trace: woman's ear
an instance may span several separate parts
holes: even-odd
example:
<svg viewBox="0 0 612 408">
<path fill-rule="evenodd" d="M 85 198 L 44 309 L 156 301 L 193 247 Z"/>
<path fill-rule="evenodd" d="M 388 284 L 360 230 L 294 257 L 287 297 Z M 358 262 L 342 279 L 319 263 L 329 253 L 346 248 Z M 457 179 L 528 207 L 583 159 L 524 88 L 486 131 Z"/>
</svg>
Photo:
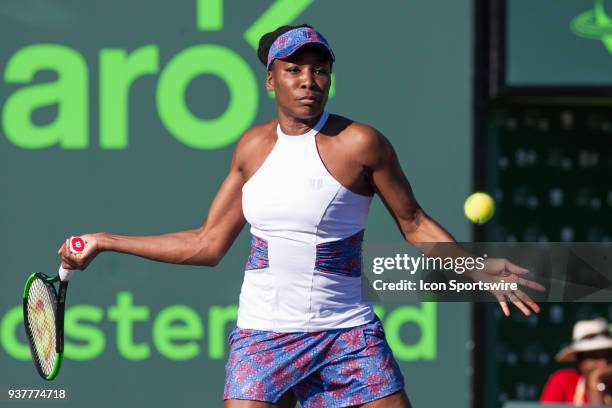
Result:
<svg viewBox="0 0 612 408">
<path fill-rule="evenodd" d="M 269 92 L 273 92 L 274 90 L 274 81 L 272 73 L 272 69 L 271 69 L 267 71 L 267 76 L 265 82 L 265 86 L 267 91 Z"/>
</svg>

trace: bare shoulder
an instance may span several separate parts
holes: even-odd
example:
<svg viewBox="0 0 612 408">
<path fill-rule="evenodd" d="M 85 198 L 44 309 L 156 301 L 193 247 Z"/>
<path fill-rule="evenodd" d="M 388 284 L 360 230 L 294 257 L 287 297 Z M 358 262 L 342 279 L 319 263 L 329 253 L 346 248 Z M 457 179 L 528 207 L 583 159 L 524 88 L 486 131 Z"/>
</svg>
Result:
<svg viewBox="0 0 612 408">
<path fill-rule="evenodd" d="M 377 129 L 369 125 L 362 123 L 337 115 L 333 115 L 333 123 L 330 130 L 338 135 L 338 141 L 344 150 L 357 160 L 367 166 L 375 165 L 380 160 L 393 153 L 393 149 L 388 139 Z"/>
<path fill-rule="evenodd" d="M 242 134 L 237 143 L 236 148 L 239 152 L 245 151 L 248 153 L 271 136 L 273 136 L 276 124 L 276 120 L 272 120 L 265 123 L 254 125 Z"/>
<path fill-rule="evenodd" d="M 243 133 L 236 144 L 234 155 L 235 164 L 240 168 L 247 166 L 249 162 L 258 161 L 258 156 L 266 156 L 272 148 L 275 142 L 275 135 L 276 119 L 271 121 L 253 126 Z"/>
</svg>

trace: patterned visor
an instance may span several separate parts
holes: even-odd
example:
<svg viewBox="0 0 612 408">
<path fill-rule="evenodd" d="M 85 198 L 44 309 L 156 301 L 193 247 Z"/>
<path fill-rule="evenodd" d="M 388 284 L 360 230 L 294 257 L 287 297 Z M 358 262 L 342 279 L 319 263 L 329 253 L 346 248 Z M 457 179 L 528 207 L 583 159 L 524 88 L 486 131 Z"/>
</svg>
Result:
<svg viewBox="0 0 612 408">
<path fill-rule="evenodd" d="M 326 50 L 332 62 L 336 60 L 333 52 L 327 41 L 320 33 L 309 27 L 300 27 L 287 32 L 278 37 L 271 46 L 268 56 L 267 65 L 267 69 L 269 69 L 274 59 L 280 59 L 288 57 L 303 46 L 305 45 L 312 44 L 319 45 L 322 49 Z"/>
</svg>

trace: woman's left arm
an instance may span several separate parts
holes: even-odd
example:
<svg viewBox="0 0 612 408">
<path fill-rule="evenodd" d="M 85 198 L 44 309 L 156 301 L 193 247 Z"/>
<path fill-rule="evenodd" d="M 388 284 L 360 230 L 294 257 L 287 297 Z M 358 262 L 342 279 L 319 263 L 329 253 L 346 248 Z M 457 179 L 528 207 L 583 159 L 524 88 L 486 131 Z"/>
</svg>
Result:
<svg viewBox="0 0 612 408">
<path fill-rule="evenodd" d="M 449 232 L 427 214 L 420 206 L 416 200 L 409 182 L 401 168 L 396 154 L 391 144 L 381 133 L 370 127 L 363 125 L 358 125 L 359 135 L 356 139 L 357 156 L 361 159 L 362 165 L 371 178 L 372 186 L 374 190 L 379 196 L 395 221 L 404 239 L 413 245 L 420 251 L 426 255 L 432 255 L 432 246 L 427 243 L 456 242 Z M 529 272 L 525 269 L 517 266 L 505 259 L 490 258 L 485 261 L 485 271 L 466 272 L 467 276 L 477 281 L 490 282 L 503 280 L 516 283 L 539 291 L 546 290 L 542 285 L 520 277 Z M 506 298 L 526 315 L 531 315 L 530 308 L 537 313 L 540 307 L 521 289 L 513 291 L 492 291 L 506 316 L 510 314 Z M 444 249 L 451 251 L 456 256 L 472 256 L 458 246 Z"/>
<path fill-rule="evenodd" d="M 410 183 L 402 170 L 395 152 L 390 142 L 379 132 L 374 129 L 364 125 L 359 125 L 360 135 L 358 139 L 359 147 L 359 155 L 365 169 L 370 175 L 374 191 L 378 194 L 398 227 L 405 240 L 418 247 L 420 243 L 435 242 L 456 242 L 450 233 L 434 220 L 428 216 L 415 199 Z"/>
</svg>

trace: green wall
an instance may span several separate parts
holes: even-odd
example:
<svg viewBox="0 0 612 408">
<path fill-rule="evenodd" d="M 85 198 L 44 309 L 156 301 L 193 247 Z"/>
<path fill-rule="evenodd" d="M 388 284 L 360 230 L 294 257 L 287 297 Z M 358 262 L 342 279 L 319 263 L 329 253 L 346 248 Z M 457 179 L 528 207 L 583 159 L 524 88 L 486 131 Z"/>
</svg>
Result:
<svg viewBox="0 0 612 408">
<path fill-rule="evenodd" d="M 612 0 L 577 1 L 569 0 L 542 0 L 535 2 L 527 0 L 508 0 L 506 4 L 507 25 L 506 40 L 507 53 L 506 58 L 507 82 L 512 85 L 609 85 L 612 81 L 612 64 L 610 56 L 612 52 L 612 36 L 609 31 L 612 8 Z"/>
</svg>

